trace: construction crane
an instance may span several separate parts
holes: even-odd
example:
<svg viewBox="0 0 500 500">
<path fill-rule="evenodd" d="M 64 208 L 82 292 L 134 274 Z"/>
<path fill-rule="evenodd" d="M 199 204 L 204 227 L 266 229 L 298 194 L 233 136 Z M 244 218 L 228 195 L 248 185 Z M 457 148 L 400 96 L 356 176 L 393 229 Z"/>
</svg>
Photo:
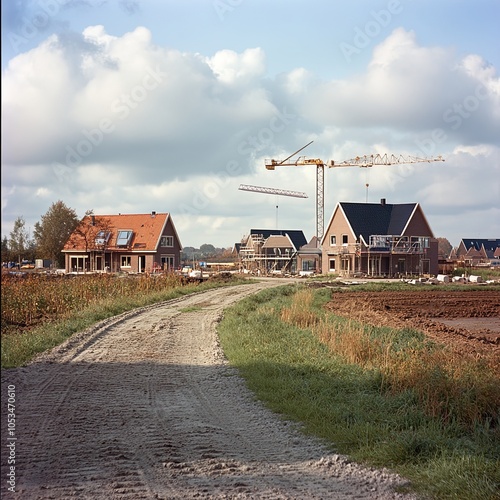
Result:
<svg viewBox="0 0 500 500">
<path fill-rule="evenodd" d="M 321 241 L 324 231 L 324 169 L 325 165 L 330 168 L 355 166 L 363 168 L 367 168 L 376 165 L 385 165 L 404 164 L 426 162 L 445 161 L 441 156 L 426 158 L 411 156 L 381 154 L 376 154 L 360 156 L 339 162 L 332 160 L 326 163 L 319 158 L 313 159 L 300 156 L 294 161 L 288 161 L 294 156 L 315 141 L 310 142 L 283 160 L 265 159 L 265 166 L 267 170 L 274 170 L 279 166 L 298 166 L 311 165 L 316 166 L 316 235 Z"/>
<path fill-rule="evenodd" d="M 300 198 L 308 198 L 307 194 L 303 192 L 287 190 L 272 188 L 241 184 L 238 189 L 240 190 L 270 194 Z M 276 202 L 276 229 L 278 229 L 278 205 Z"/>
<path fill-rule="evenodd" d="M 238 189 L 247 191 L 258 192 L 267 194 L 271 194 L 287 196 L 301 198 L 308 198 L 307 194 L 303 192 L 293 191 L 280 189 L 263 187 L 248 185 L 241 184 Z"/>
</svg>

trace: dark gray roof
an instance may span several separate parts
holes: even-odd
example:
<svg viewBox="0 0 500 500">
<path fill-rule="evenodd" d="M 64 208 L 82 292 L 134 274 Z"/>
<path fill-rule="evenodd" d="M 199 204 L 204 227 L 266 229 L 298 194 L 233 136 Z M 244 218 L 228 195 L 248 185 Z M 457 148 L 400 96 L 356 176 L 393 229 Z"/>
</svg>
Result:
<svg viewBox="0 0 500 500">
<path fill-rule="evenodd" d="M 468 250 L 472 247 L 479 251 L 483 246 L 488 255 L 494 253 L 497 247 L 500 247 L 500 239 L 461 239 L 466 249 Z"/>
<path fill-rule="evenodd" d="M 401 235 L 410 218 L 417 204 L 415 203 L 401 204 L 359 203 L 341 202 L 340 204 L 347 218 L 357 239 L 361 234 L 366 243 L 371 235 Z"/>
<path fill-rule="evenodd" d="M 272 235 L 279 235 L 283 236 L 288 235 L 294 246 L 296 250 L 308 243 L 303 233 L 303 231 L 299 230 L 290 230 L 268 229 L 251 229 L 250 235 L 262 235 L 265 240 Z"/>
</svg>

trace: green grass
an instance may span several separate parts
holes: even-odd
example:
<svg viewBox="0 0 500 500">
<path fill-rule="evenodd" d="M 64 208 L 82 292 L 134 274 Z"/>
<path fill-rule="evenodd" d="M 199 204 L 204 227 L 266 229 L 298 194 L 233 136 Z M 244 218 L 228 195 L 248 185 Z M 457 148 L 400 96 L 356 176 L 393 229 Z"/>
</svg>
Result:
<svg viewBox="0 0 500 500">
<path fill-rule="evenodd" d="M 471 426 L 466 426 L 453 419 L 447 421 L 427 414 L 419 400 L 418 387 L 390 392 L 380 369 L 364 367 L 347 361 L 334 352 L 313 333 L 316 324 L 325 320 L 326 313 L 321 307 L 329 298 L 329 292 L 322 289 L 316 291 L 308 308 L 312 315 L 298 314 L 308 327 L 298 327 L 280 319 L 285 309 L 292 307 L 294 295 L 302 289 L 294 285 L 263 292 L 244 300 L 226 311 L 219 329 L 221 344 L 231 364 L 237 367 L 249 386 L 271 409 L 287 418 L 301 423 L 306 432 L 324 439 L 333 450 L 349 455 L 355 460 L 374 466 L 391 468 L 410 479 L 415 490 L 436 499 L 498 499 L 500 494 L 500 418 L 495 422 L 488 418 Z M 405 352 L 406 347 L 428 349 L 422 334 L 406 330 L 395 334 L 394 352 Z M 377 339 L 381 334 L 370 332 L 371 337 Z"/>
</svg>

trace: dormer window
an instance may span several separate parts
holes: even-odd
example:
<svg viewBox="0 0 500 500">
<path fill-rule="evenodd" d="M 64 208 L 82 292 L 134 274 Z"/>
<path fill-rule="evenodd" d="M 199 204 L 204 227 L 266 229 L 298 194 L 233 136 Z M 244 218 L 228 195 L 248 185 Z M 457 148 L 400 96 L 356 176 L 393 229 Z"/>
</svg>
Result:
<svg viewBox="0 0 500 500">
<path fill-rule="evenodd" d="M 118 246 L 128 246 L 130 242 L 131 238 L 133 234 L 133 231 L 129 230 L 119 230 L 118 232 L 116 244 Z"/>
<path fill-rule="evenodd" d="M 95 240 L 95 244 L 99 246 L 106 245 L 109 239 L 110 235 L 110 231 L 99 231 L 96 236 Z"/>
</svg>

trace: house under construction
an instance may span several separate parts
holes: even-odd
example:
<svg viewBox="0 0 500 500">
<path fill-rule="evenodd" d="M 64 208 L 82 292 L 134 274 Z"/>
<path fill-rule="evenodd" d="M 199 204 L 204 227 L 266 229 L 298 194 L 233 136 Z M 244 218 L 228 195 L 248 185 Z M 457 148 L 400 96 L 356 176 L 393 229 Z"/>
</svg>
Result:
<svg viewBox="0 0 500 500">
<path fill-rule="evenodd" d="M 297 273 L 297 264 L 298 252 L 301 247 L 307 244 L 307 240 L 301 230 L 284 230 L 252 229 L 249 235 L 243 238 L 239 247 L 239 258 L 241 267 L 245 270 L 264 274 L 283 273 L 287 272 L 292 273 Z"/>
<path fill-rule="evenodd" d="M 407 275 L 438 274 L 438 245 L 419 203 L 388 204 L 384 198 L 378 203 L 338 203 L 322 241 L 322 273 L 337 273 L 346 276 L 358 273 L 365 275 L 389 277 Z"/>
</svg>

